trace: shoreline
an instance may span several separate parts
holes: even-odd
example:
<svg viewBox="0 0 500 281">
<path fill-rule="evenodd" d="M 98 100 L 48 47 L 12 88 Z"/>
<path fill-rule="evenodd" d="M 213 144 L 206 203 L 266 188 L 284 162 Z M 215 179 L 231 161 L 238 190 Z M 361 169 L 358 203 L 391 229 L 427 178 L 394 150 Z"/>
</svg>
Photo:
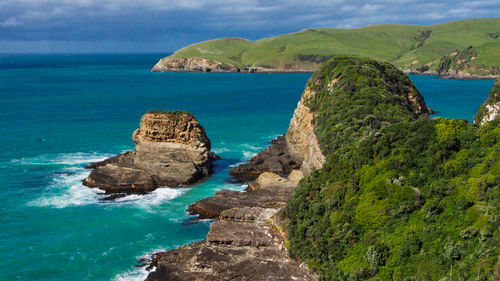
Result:
<svg viewBox="0 0 500 281">
<path fill-rule="evenodd" d="M 254 68 L 250 69 L 224 70 L 212 70 L 190 69 L 189 70 L 183 69 L 178 69 L 160 70 L 153 68 L 149 72 L 155 72 L 162 73 L 160 72 L 171 73 L 237 73 L 260 74 L 272 74 L 274 73 L 279 74 L 314 73 L 316 70 L 288 70 L 270 69 Z M 408 75 L 420 75 L 437 76 L 436 79 L 468 80 L 495 80 L 500 78 L 500 75 L 475 75 L 451 74 L 427 73 L 411 71 L 402 71 Z"/>
</svg>

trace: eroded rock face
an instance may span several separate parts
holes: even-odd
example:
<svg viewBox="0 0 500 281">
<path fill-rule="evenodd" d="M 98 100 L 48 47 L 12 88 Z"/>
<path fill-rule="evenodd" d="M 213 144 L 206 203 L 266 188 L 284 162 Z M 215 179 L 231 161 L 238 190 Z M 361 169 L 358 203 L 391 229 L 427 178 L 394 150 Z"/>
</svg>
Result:
<svg viewBox="0 0 500 281">
<path fill-rule="evenodd" d="M 306 101 L 314 96 L 315 92 L 307 88 L 306 88 L 296 108 L 288 129 L 286 135 L 286 142 L 291 155 L 297 157 L 304 159 L 301 165 L 301 171 L 307 176 L 314 170 L 321 168 L 326 161 L 324 156 L 321 151 L 318 138 L 314 132 L 313 120 L 315 116 L 314 115 L 306 104 Z"/>
<path fill-rule="evenodd" d="M 265 150 L 260 152 L 246 163 L 233 168 L 229 173 L 238 180 L 242 182 L 250 181 L 256 179 L 262 172 L 271 172 L 282 176 L 288 174 L 293 170 L 299 168 L 303 160 L 299 155 L 292 155 L 289 150 L 288 145 L 284 136 L 281 136 L 272 141 L 270 146 L 268 146 Z"/>
<path fill-rule="evenodd" d="M 156 269 L 148 275 L 146 280 L 150 281 L 169 280 L 189 281 L 196 280 L 211 280 L 215 281 L 232 280 L 246 280 L 250 281 L 269 280 L 320 280 L 317 276 L 302 265 L 288 257 L 286 250 L 282 245 L 283 238 L 278 231 L 273 229 L 279 226 L 273 226 L 272 218 L 277 215 L 278 209 L 255 207 L 241 207 L 224 211 L 217 222 L 212 223 L 206 240 L 198 242 L 169 251 L 157 254 L 153 260 L 152 264 Z"/>
<path fill-rule="evenodd" d="M 492 90 L 490 91 L 488 99 L 482 105 L 474 118 L 474 123 L 481 126 L 488 122 L 493 120 L 500 116 L 500 79 L 497 79 L 494 84 Z"/>
<path fill-rule="evenodd" d="M 290 174 L 289 180 L 276 174 L 267 172 L 260 175 L 258 179 L 250 184 L 247 192 L 243 192 L 228 190 L 221 190 L 216 192 L 215 195 L 198 201 L 188 207 L 188 211 L 192 214 L 197 214 L 202 218 L 216 218 L 220 216 L 223 211 L 238 207 L 251 207 L 274 208 L 280 208 L 285 206 L 292 194 L 293 190 L 297 185 L 299 180 L 304 176 L 300 171 L 296 170 Z"/>
<path fill-rule="evenodd" d="M 128 193 L 142 193 L 150 191 L 162 186 L 179 186 L 193 184 L 211 173 L 212 162 L 215 158 L 214 154 L 210 152 L 210 143 L 203 128 L 193 116 L 187 112 L 173 111 L 150 111 L 142 117 L 140 127 L 134 132 L 132 137 L 136 145 L 134 150 L 88 166 L 94 170 L 83 182 L 87 186 L 100 188 L 109 193 L 123 192 Z"/>
<path fill-rule="evenodd" d="M 234 72 L 238 69 L 231 65 L 224 64 L 220 62 L 213 60 L 202 58 L 192 57 L 194 58 L 175 58 L 167 57 L 160 60 L 151 70 L 153 72 Z"/>
</svg>

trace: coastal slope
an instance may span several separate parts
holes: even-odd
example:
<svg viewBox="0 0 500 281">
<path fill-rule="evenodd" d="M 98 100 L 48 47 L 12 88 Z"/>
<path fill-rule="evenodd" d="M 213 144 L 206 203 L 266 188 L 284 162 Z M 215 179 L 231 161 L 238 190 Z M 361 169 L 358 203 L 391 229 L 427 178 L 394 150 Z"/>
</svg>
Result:
<svg viewBox="0 0 500 281">
<path fill-rule="evenodd" d="M 266 166 L 258 159 L 252 175 L 260 173 L 245 192 L 221 191 L 190 206 L 190 212 L 218 220 L 212 224 L 206 240 L 156 255 L 151 265 L 157 269 L 148 276 L 148 280 L 300 280 L 432 280 L 497 280 L 500 276 L 499 248 L 500 242 L 500 121 L 497 114 L 477 119 L 477 126 L 460 119 L 428 118 L 430 112 L 422 96 L 408 77 L 391 64 L 352 57 L 336 57 L 323 65 L 309 80 L 287 132 L 279 141 L 289 155 L 301 157 L 297 167 L 284 177 L 265 171 Z M 311 147 L 316 141 L 324 160 L 320 165 L 302 168 Z M 314 136 L 296 135 L 303 128 Z M 494 100 L 497 84 L 489 95 Z M 280 156 L 267 150 L 267 155 Z"/>
<path fill-rule="evenodd" d="M 310 268 L 328 280 L 446 280 L 453 280 L 459 276 L 464 280 L 495 280 L 499 277 L 500 213 L 500 118 L 496 115 L 477 126 L 460 119 L 426 118 L 429 112 L 422 97 L 407 76 L 390 64 L 364 59 L 338 57 L 324 64 L 308 82 L 307 87 L 317 93 L 306 102 L 315 115 L 314 122 L 315 133 L 326 160 L 322 167 L 300 182 L 284 210 L 288 223 L 289 255 L 308 264 Z"/>
<path fill-rule="evenodd" d="M 500 18 L 485 18 L 456 21 L 443 24 L 426 26 L 385 24 L 353 29 L 323 28 L 308 29 L 299 32 L 251 41 L 239 38 L 222 38 L 194 44 L 181 49 L 170 56 L 162 59 L 153 67 L 151 71 L 255 72 L 312 72 L 318 69 L 322 63 L 335 56 L 344 55 L 367 57 L 381 61 L 390 62 L 406 72 L 441 74 L 463 78 L 498 76 L 500 72 L 499 44 Z M 458 54 L 471 48 L 475 55 L 467 57 L 465 63 L 461 59 L 456 63 L 446 65 L 447 58 L 454 58 Z"/>
</svg>

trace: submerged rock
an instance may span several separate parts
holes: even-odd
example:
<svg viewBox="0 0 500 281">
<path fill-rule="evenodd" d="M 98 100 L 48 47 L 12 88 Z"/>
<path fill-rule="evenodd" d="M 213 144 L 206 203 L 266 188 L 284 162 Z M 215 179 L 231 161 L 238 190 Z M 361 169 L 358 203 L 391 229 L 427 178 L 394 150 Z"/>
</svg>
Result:
<svg viewBox="0 0 500 281">
<path fill-rule="evenodd" d="M 132 137 L 136 145 L 134 150 L 116 156 L 88 166 L 93 170 L 87 178 L 83 180 L 84 184 L 90 187 L 96 187 L 104 190 L 108 193 L 144 193 L 162 186 L 180 186 L 192 184 L 202 179 L 210 174 L 212 169 L 212 161 L 217 158 L 210 150 L 210 143 L 203 128 L 191 113 L 179 111 L 150 111 L 141 118 L 140 128 L 135 131 Z"/>
</svg>

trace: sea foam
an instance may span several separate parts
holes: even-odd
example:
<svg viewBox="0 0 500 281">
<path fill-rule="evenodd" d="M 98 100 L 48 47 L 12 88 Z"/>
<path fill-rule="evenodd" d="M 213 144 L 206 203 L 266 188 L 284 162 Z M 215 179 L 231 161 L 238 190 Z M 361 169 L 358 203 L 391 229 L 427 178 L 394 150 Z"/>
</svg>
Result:
<svg viewBox="0 0 500 281">
<path fill-rule="evenodd" d="M 147 209 L 153 206 L 159 205 L 180 196 L 188 190 L 188 188 L 170 188 L 166 187 L 157 189 L 150 193 L 143 195 L 129 195 L 110 201 L 106 201 L 100 200 L 103 192 L 101 189 L 87 187 L 82 184 L 82 180 L 88 176 L 90 171 L 84 168 L 84 166 L 93 162 L 101 161 L 111 156 L 106 154 L 86 153 L 73 153 L 71 154 L 64 154 L 50 155 L 46 154 L 36 157 L 13 160 L 13 162 L 23 165 L 57 165 L 52 172 L 50 176 L 51 178 L 47 186 L 39 197 L 27 203 L 28 206 L 37 207 L 63 208 L 93 204 L 103 204 L 117 206 L 130 206 Z"/>
</svg>

